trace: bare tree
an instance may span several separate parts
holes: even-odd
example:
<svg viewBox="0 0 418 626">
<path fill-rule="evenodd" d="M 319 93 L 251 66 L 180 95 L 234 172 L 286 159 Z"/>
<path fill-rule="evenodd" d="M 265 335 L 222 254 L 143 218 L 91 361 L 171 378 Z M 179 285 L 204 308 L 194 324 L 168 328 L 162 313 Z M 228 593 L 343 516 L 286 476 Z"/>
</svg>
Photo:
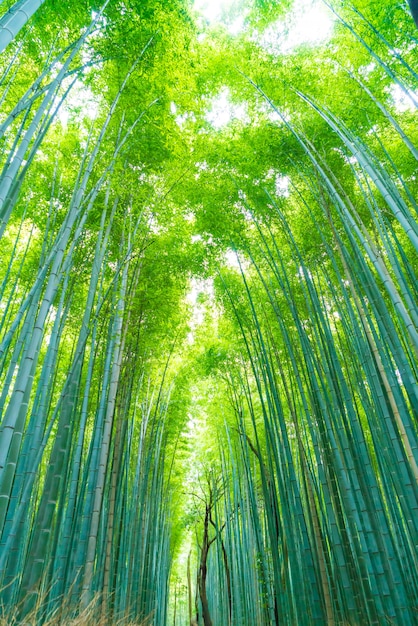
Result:
<svg viewBox="0 0 418 626">
<path fill-rule="evenodd" d="M 232 599 L 230 573 L 227 554 L 222 537 L 222 532 L 225 527 L 225 522 L 219 527 L 216 521 L 215 508 L 217 503 L 224 493 L 224 489 L 221 485 L 221 478 L 216 479 L 211 471 L 208 471 L 205 476 L 205 484 L 202 488 L 203 496 L 193 495 L 204 503 L 203 534 L 201 541 L 198 543 L 200 552 L 199 565 L 197 576 L 197 589 L 201 603 L 202 615 L 204 626 L 214 626 L 211 618 L 207 594 L 207 565 L 209 550 L 212 544 L 216 541 L 220 541 L 224 565 L 228 599 L 228 606 L 229 622 L 231 619 Z M 191 625 L 198 623 L 198 615 L 196 615 L 196 620 L 191 619 Z"/>
</svg>

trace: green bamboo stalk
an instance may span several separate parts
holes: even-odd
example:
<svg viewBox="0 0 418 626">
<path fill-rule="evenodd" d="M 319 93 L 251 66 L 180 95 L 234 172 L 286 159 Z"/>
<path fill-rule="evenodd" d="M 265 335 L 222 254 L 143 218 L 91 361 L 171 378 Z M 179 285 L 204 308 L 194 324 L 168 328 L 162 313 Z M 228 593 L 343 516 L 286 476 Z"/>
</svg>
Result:
<svg viewBox="0 0 418 626">
<path fill-rule="evenodd" d="M 30 19 L 37 10 L 41 7 L 45 0 L 17 0 L 11 8 L 4 14 L 0 20 L 0 53 L 12 42 L 20 31 Z"/>
</svg>

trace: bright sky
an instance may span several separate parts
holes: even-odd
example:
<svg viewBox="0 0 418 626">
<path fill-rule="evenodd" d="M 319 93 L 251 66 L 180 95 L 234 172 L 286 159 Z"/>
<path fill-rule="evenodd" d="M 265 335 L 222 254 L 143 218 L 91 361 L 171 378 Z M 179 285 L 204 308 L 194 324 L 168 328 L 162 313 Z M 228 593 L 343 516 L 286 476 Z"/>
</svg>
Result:
<svg viewBox="0 0 418 626">
<path fill-rule="evenodd" d="M 194 5 L 195 10 L 202 14 L 210 23 L 220 21 L 222 17 L 222 12 L 227 9 L 231 7 L 235 0 L 195 0 Z"/>
<path fill-rule="evenodd" d="M 215 98 L 211 99 L 210 104 L 210 108 L 205 116 L 208 122 L 216 129 L 220 129 L 231 121 L 237 119 L 248 123 L 249 120 L 245 104 L 234 104 L 230 98 L 230 93 L 227 87 L 224 87 Z"/>
<path fill-rule="evenodd" d="M 199 301 L 199 296 L 203 294 L 209 301 L 213 303 L 214 295 L 214 283 L 213 278 L 206 279 L 192 278 L 190 282 L 190 289 L 186 297 L 186 302 L 190 305 L 192 312 L 190 323 L 190 331 L 187 338 L 189 343 L 193 343 L 194 339 L 194 332 L 198 326 L 203 323 L 206 311 L 208 307 L 207 303 Z"/>
<path fill-rule="evenodd" d="M 296 0 L 293 11 L 289 13 L 285 20 L 279 20 L 268 27 L 263 33 L 259 33 L 255 38 L 260 44 L 271 52 L 277 54 L 285 54 L 290 52 L 297 46 L 305 43 L 314 45 L 321 43 L 331 36 L 334 20 L 331 12 L 321 0 Z M 194 0 L 194 9 L 205 17 L 210 24 L 222 21 L 224 11 L 228 11 L 237 2 L 234 0 Z M 238 34 L 244 26 L 244 18 L 241 14 L 234 23 L 228 25 L 228 30 L 233 34 Z"/>
<path fill-rule="evenodd" d="M 317 45 L 325 41 L 331 36 L 334 23 L 333 15 L 329 9 L 319 0 L 299 0 L 295 5 L 294 10 L 287 16 L 285 20 L 279 20 L 271 24 L 257 39 L 262 47 L 263 47 L 269 52 L 275 54 L 286 54 L 291 52 L 296 47 L 303 44 Z"/>
<path fill-rule="evenodd" d="M 391 94 L 395 107 L 397 111 L 402 113 L 406 111 L 413 112 L 417 109 L 414 101 L 418 101 L 418 93 L 409 91 L 406 93 L 398 84 L 394 84 L 390 87 L 389 91 Z"/>
<path fill-rule="evenodd" d="M 262 32 L 254 32 L 252 39 L 272 54 L 288 54 L 296 47 L 302 44 L 317 45 L 325 41 L 331 36 L 334 23 L 332 14 L 321 0 L 297 0 L 294 10 L 289 13 L 286 18 L 274 22 Z M 231 100 L 228 88 L 224 87 L 217 96 L 211 99 L 206 116 L 207 121 L 216 129 L 220 129 L 234 119 L 248 122 L 248 114 L 244 104 L 234 104 Z M 236 0 L 195 0 L 194 8 L 206 18 L 210 24 L 222 21 L 222 12 L 231 8 Z M 239 20 L 227 26 L 232 34 L 236 34 L 244 27 L 244 16 L 240 15 Z"/>
<path fill-rule="evenodd" d="M 86 115 L 91 119 L 96 118 L 99 107 L 98 103 L 90 88 L 85 85 L 81 81 L 77 80 L 76 83 L 68 95 L 65 101 L 61 106 L 58 117 L 63 125 L 66 126 L 71 113 L 71 109 L 80 107 L 82 109 L 82 113 Z"/>
</svg>

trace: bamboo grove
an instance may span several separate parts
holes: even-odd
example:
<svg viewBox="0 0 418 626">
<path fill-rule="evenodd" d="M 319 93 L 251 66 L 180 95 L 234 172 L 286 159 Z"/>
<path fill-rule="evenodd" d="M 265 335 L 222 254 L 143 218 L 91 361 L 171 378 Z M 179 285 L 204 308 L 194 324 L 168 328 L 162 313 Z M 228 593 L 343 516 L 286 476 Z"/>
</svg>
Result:
<svg viewBox="0 0 418 626">
<path fill-rule="evenodd" d="M 312 11 L 325 11 L 331 27 L 323 42 L 308 38 L 290 43 L 295 3 L 245 0 L 224 7 L 223 22 L 209 23 L 189 1 L 169 0 L 87 2 L 20 0 L 0 3 L 0 620 L 12 624 L 149 624 L 154 626 L 383 625 L 413 626 L 418 621 L 418 468 L 417 155 L 417 36 L 415 3 L 314 1 Z M 229 111 L 226 121 L 214 116 L 218 96 Z"/>
</svg>

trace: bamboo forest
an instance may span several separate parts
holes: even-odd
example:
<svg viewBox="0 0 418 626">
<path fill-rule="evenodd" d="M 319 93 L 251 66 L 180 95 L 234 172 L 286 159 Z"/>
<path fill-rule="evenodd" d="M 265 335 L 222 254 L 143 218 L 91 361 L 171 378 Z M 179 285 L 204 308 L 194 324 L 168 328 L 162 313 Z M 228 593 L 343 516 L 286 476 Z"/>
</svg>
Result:
<svg viewBox="0 0 418 626">
<path fill-rule="evenodd" d="M 0 626 L 416 626 L 418 622 L 418 117 L 418 0 L 0 0 Z"/>
</svg>

